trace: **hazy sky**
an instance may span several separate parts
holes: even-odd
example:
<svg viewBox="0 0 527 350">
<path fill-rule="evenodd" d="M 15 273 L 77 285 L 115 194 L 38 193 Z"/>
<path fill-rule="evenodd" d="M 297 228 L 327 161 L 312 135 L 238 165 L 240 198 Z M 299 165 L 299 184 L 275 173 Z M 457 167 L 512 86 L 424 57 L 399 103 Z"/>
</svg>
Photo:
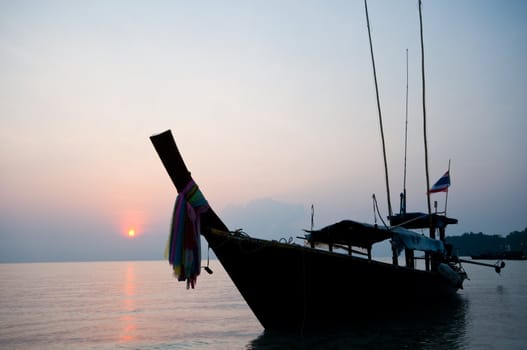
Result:
<svg viewBox="0 0 527 350">
<path fill-rule="evenodd" d="M 0 261 L 43 260 L 161 258 L 176 193 L 147 137 L 171 128 L 190 169 L 211 204 L 232 229 L 243 227 L 252 236 L 295 236 L 310 225 L 309 206 L 315 204 L 315 226 L 320 227 L 345 218 L 373 222 L 371 193 L 376 193 L 383 212 L 387 213 L 382 157 L 363 1 L 23 1 L 0 0 Z M 469 231 L 502 234 L 527 227 L 527 2 L 523 1 L 423 1 L 431 183 L 440 177 L 452 159 L 452 182 L 448 202 L 449 213 L 461 221 L 448 232 L 455 235 Z M 369 8 L 384 119 L 394 211 L 399 209 L 398 200 L 402 185 L 404 148 L 405 48 L 409 50 L 409 105 L 408 210 L 426 210 L 421 105 L 419 29 L 417 1 L 369 1 Z M 125 238 L 129 228 L 137 230 L 135 239 Z M 441 209 L 444 204 L 444 194 L 436 194 Z"/>
</svg>

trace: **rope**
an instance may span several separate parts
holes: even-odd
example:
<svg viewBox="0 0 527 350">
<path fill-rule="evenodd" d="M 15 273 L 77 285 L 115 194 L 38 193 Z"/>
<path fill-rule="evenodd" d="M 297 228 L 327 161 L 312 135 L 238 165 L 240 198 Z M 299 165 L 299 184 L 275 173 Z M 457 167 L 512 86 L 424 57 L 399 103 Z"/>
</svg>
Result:
<svg viewBox="0 0 527 350">
<path fill-rule="evenodd" d="M 390 230 L 390 228 L 383 219 L 379 209 L 375 194 L 372 195 L 373 200 L 374 215 L 377 214 L 382 223 L 385 227 L 386 229 Z M 377 220 L 375 215 L 375 225 L 376 223 L 377 225 Z"/>
<path fill-rule="evenodd" d="M 416 221 L 423 218 L 428 216 L 428 214 L 424 214 L 420 216 L 418 216 L 416 217 L 403 222 L 397 225 L 391 226 L 391 228 L 404 227 L 404 225 L 405 225 L 414 221 Z"/>
<path fill-rule="evenodd" d="M 291 235 L 289 238 L 285 238 L 285 237 L 280 238 L 278 242 L 284 244 L 293 244 L 294 239 L 293 238 Z"/>
</svg>

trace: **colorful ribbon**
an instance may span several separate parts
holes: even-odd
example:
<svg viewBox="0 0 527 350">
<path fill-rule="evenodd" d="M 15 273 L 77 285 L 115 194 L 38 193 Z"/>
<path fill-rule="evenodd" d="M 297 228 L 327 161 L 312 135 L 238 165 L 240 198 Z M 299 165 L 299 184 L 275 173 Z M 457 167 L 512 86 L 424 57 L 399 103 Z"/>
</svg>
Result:
<svg viewBox="0 0 527 350">
<path fill-rule="evenodd" d="M 201 269 L 200 216 L 209 209 L 208 203 L 199 189 L 195 182 L 192 179 L 178 195 L 175 202 L 171 228 L 169 237 L 165 251 L 165 257 L 173 267 L 174 273 L 179 281 L 187 281 L 187 289 L 190 287 L 194 288 Z"/>
</svg>

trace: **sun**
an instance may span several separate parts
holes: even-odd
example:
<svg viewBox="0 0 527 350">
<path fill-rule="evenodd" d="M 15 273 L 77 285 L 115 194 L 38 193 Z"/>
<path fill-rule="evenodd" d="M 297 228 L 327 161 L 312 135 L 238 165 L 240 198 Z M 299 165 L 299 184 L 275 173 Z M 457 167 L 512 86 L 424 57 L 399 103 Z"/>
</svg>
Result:
<svg viewBox="0 0 527 350">
<path fill-rule="evenodd" d="M 128 237 L 132 238 L 135 237 L 136 234 L 135 229 L 129 229 L 128 232 Z"/>
</svg>

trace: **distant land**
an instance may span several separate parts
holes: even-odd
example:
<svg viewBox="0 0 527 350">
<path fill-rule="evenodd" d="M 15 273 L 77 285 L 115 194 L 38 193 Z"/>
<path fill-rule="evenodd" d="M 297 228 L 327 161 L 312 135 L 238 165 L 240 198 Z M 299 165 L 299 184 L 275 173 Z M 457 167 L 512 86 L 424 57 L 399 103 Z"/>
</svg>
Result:
<svg viewBox="0 0 527 350">
<path fill-rule="evenodd" d="M 447 237 L 446 241 L 454 246 L 454 253 L 459 256 L 469 256 L 490 253 L 497 253 L 513 251 L 520 251 L 527 252 L 527 227 L 522 231 L 514 231 L 505 236 L 495 235 L 489 235 L 481 233 L 465 233 L 460 236 L 453 236 Z"/>
</svg>

